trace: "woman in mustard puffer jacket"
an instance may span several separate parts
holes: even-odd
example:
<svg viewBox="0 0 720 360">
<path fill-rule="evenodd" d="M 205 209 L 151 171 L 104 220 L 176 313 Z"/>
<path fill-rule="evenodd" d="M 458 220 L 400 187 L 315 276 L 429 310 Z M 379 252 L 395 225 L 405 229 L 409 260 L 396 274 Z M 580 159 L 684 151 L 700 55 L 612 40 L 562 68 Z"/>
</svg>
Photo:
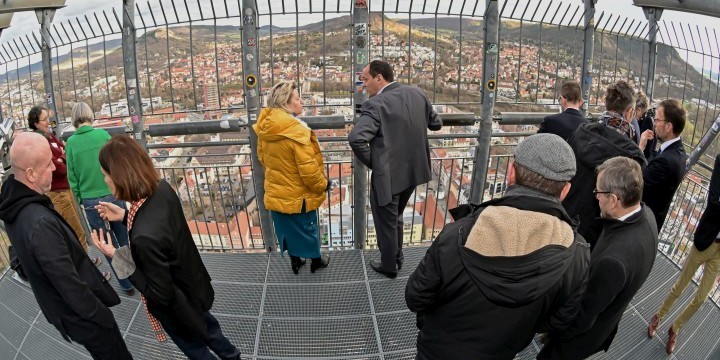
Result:
<svg viewBox="0 0 720 360">
<path fill-rule="evenodd" d="M 305 123 L 295 116 L 302 113 L 303 104 L 294 82 L 283 81 L 273 86 L 267 102 L 267 108 L 262 110 L 257 123 L 253 127 L 258 136 L 258 157 L 265 169 L 265 207 L 270 211 L 282 255 L 286 249 L 291 258 L 292 271 L 296 274 L 307 258 L 311 258 L 311 273 L 328 266 L 328 257 L 321 257 L 318 227 L 318 217 L 316 209 L 325 201 L 329 183 L 324 174 L 322 154 L 316 136 Z"/>
</svg>

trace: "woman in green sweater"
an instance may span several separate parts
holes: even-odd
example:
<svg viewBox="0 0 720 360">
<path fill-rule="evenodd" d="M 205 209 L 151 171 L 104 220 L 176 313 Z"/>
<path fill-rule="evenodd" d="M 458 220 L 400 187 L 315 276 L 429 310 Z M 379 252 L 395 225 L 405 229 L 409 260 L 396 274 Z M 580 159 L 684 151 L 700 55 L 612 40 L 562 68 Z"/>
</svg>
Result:
<svg viewBox="0 0 720 360">
<path fill-rule="evenodd" d="M 85 102 L 79 102 L 74 105 L 71 114 L 73 125 L 76 129 L 75 133 L 66 141 L 67 178 L 74 195 L 84 208 L 88 222 L 92 230 L 103 229 L 111 238 L 116 246 L 128 246 L 128 234 L 126 226 L 119 222 L 111 221 L 108 226 L 95 209 L 100 201 L 113 203 L 125 209 L 125 203 L 114 198 L 104 180 L 99 161 L 99 153 L 104 144 L 112 138 L 104 129 L 94 129 L 92 126 L 94 115 L 91 108 Z M 118 279 L 120 286 L 129 296 L 133 296 L 135 292 L 133 286 L 128 279 Z M 117 277 L 110 258 L 106 258 L 117 279 Z"/>
</svg>

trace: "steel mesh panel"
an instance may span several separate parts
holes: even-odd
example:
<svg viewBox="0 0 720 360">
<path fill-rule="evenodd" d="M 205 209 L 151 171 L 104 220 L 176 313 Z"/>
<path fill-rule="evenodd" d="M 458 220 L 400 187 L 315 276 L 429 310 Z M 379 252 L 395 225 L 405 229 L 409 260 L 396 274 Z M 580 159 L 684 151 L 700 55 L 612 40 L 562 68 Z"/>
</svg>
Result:
<svg viewBox="0 0 720 360">
<path fill-rule="evenodd" d="M 414 351 L 407 352 L 403 352 L 388 354 L 386 353 L 384 357 L 385 360 L 414 360 L 416 355 L 416 351 L 412 350 Z"/>
<path fill-rule="evenodd" d="M 289 255 L 281 256 L 276 253 L 270 254 L 270 263 L 268 271 L 268 283 L 313 283 L 324 284 L 336 282 L 351 282 L 364 280 L 364 276 L 362 264 L 361 255 L 359 251 L 338 251 L 329 253 L 329 264 L 327 268 L 317 270 L 314 274 L 310 272 L 310 259 L 306 259 L 306 264 L 300 268 L 298 275 L 293 274 L 291 268 Z"/>
<path fill-rule="evenodd" d="M 704 359 L 707 354 L 711 353 L 718 340 L 718 333 L 720 333 L 720 312 L 716 306 L 707 300 L 690 321 L 688 321 L 679 334 L 675 354 L 678 359 Z M 711 359 L 718 359 L 719 357 L 708 357 Z"/>
<path fill-rule="evenodd" d="M 659 308 L 664 300 L 666 295 L 669 293 L 670 288 L 668 288 L 660 291 L 647 298 L 646 300 L 634 306 L 640 314 L 648 321 Z M 666 323 L 668 324 L 675 319 L 675 318 L 689 302 L 693 296 L 697 287 L 691 282 L 680 297 L 676 301 L 672 308 L 666 317 L 662 320 L 661 325 L 662 327 Z"/>
<path fill-rule="evenodd" d="M 13 312 L 28 323 L 32 323 L 39 312 L 39 307 L 31 290 L 20 284 L 11 278 L 12 275 L 9 271 L 0 283 L 0 303 L 4 305 Z"/>
<path fill-rule="evenodd" d="M 138 337 L 133 335 L 129 335 L 124 339 L 134 358 L 139 359 L 188 359 L 169 338 L 168 341 L 161 343 L 154 339 L 149 339 Z"/>
<path fill-rule="evenodd" d="M 363 317 L 312 319 L 285 319 L 263 318 L 261 325 L 260 339 L 257 356 L 302 357 L 351 357 L 363 358 L 378 352 L 377 341 L 371 316 L 361 316 Z"/>
<path fill-rule="evenodd" d="M 259 316 L 263 289 L 263 285 L 221 283 L 213 282 L 212 285 L 215 291 L 215 298 L 212 309 L 213 314 L 218 313 L 248 316 Z"/>
<path fill-rule="evenodd" d="M 138 312 L 134 319 L 129 328 L 128 333 L 133 335 L 143 337 L 154 340 L 155 339 L 155 335 L 149 323 L 145 309 L 143 306 Z"/>
<path fill-rule="evenodd" d="M 268 255 L 264 253 L 260 254 L 250 253 L 244 254 L 222 253 L 201 253 L 202 260 L 213 280 L 222 281 L 248 283 L 257 283 L 261 284 L 265 282 L 265 278 L 267 267 Z"/>
<path fill-rule="evenodd" d="M 427 247 L 404 247 L 403 250 L 404 260 L 402 269 L 398 273 L 398 277 L 406 277 L 413 273 L 424 256 L 427 250 Z M 371 268 L 370 263 L 371 260 L 380 260 L 380 252 L 376 250 L 365 252 L 366 266 L 369 280 L 388 280 L 388 278 L 383 275 L 376 272 Z"/>
<path fill-rule="evenodd" d="M 407 278 L 398 278 L 392 281 L 376 281 L 370 282 L 370 286 L 375 312 L 380 313 L 395 311 L 407 310 L 404 294 L 407 281 Z"/>
<path fill-rule="evenodd" d="M 679 269 L 664 256 L 658 255 L 656 258 L 653 268 L 647 280 L 633 298 L 633 303 L 639 303 L 645 300 L 650 296 L 663 296 L 667 293 L 679 274 Z M 658 293 L 662 293 L 666 292 L 661 295 L 655 295 Z"/>
<path fill-rule="evenodd" d="M 30 324 L 26 322 L 13 313 L 9 309 L 4 306 L 0 305 L 0 336 L 1 334 L 0 340 L 15 348 L 16 351 L 20 346 L 23 339 L 27 333 L 30 327 Z M 4 344 L 0 344 L 0 348 L 5 346 Z"/>
<path fill-rule="evenodd" d="M 536 346 L 533 341 L 522 351 L 520 353 L 516 354 L 515 359 L 522 360 L 530 360 L 535 359 L 538 353 Z"/>
<path fill-rule="evenodd" d="M 241 351 L 243 360 L 248 357 L 246 355 L 253 354 L 255 342 L 258 323 L 258 319 L 250 317 L 232 317 L 224 316 L 213 313 L 213 314 L 219 322 L 223 333 L 230 341 L 234 345 Z"/>
<path fill-rule="evenodd" d="M 76 342 L 67 342 L 62 336 L 58 330 L 52 325 L 41 315 L 35 323 L 30 331 L 34 331 L 36 329 L 42 332 L 48 337 L 76 351 L 81 353 L 88 354 L 86 349 L 83 346 Z M 24 344 L 24 347 L 28 345 L 27 340 Z"/>
<path fill-rule="evenodd" d="M 377 315 L 377 320 L 383 351 L 416 350 L 417 329 L 416 326 L 416 315 L 408 311 L 406 312 L 395 313 L 389 314 Z"/>
<path fill-rule="evenodd" d="M 365 282 L 359 283 L 333 283 L 325 285 L 319 284 L 277 285 L 268 284 L 265 297 L 264 316 L 271 317 L 321 317 L 336 316 L 369 315 L 370 309 Z"/>
<path fill-rule="evenodd" d="M 18 349 L 14 346 L 4 338 L 0 336 L 0 359 L 14 359 L 16 355 Z"/>
<path fill-rule="evenodd" d="M 89 355 L 83 348 L 82 352 L 77 351 L 67 346 L 65 341 L 60 342 L 43 333 L 37 328 L 33 328 L 29 333 L 20 351 L 30 359 L 42 359 L 65 360 L 90 359 Z M 57 334 L 57 329 L 53 331 Z"/>
<path fill-rule="evenodd" d="M 626 312 L 619 325 L 618 331 L 608 352 L 609 357 L 615 359 L 625 355 L 627 351 L 631 349 L 636 345 L 647 340 L 647 323 L 640 315 L 637 311 Z"/>
<path fill-rule="evenodd" d="M 135 313 L 141 314 L 144 308 L 138 309 L 138 307 L 142 306 L 140 301 L 128 298 L 122 298 L 121 303 L 117 305 L 110 308 L 113 313 L 115 319 L 117 323 L 121 333 L 124 333 L 128 328 L 130 324 Z"/>
</svg>

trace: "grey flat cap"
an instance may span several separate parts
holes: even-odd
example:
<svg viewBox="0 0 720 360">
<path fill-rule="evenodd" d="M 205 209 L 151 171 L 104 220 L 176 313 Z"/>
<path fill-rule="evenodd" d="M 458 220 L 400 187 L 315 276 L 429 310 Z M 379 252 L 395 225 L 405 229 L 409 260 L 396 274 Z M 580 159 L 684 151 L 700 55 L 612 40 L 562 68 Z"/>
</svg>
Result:
<svg viewBox="0 0 720 360">
<path fill-rule="evenodd" d="M 576 172 L 576 160 L 572 149 L 567 142 L 555 134 L 543 133 L 533 135 L 523 140 L 514 150 L 515 162 L 549 180 L 560 181 L 570 181 Z"/>
</svg>

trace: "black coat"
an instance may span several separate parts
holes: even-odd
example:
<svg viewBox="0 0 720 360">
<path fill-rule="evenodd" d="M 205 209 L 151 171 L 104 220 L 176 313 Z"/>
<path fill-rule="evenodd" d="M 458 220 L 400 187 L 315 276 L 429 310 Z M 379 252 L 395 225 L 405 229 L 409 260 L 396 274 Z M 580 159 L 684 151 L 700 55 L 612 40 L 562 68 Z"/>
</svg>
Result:
<svg viewBox="0 0 720 360">
<path fill-rule="evenodd" d="M 633 140 L 600 123 L 592 123 L 579 126 L 568 141 L 574 152 L 576 159 L 577 171 L 571 182 L 571 189 L 562 203 L 570 217 L 575 220 L 579 220 L 578 231 L 593 248 L 601 231 L 602 223 L 596 220 L 600 215 L 599 204 L 593 193 L 596 183 L 595 169 L 606 160 L 618 156 L 623 156 L 631 158 L 636 161 L 644 168 L 646 164 L 645 157 Z"/>
<path fill-rule="evenodd" d="M 662 228 L 666 216 L 674 195 L 684 176 L 685 169 L 687 158 L 681 139 L 669 145 L 666 149 L 650 160 L 643 172 L 644 187 L 643 192 L 643 201 L 654 213 L 658 230 Z"/>
<path fill-rule="evenodd" d="M 389 85 L 378 95 L 371 97 L 363 103 L 361 114 L 349 135 L 349 143 L 357 159 L 372 170 L 371 181 L 371 190 L 376 193 L 379 206 L 386 206 L 391 200 L 393 195 L 415 186 L 428 182 L 431 178 L 429 146 L 426 130 L 439 130 L 443 123 L 420 88 L 394 83 Z"/>
<path fill-rule="evenodd" d="M 640 128 L 640 133 L 638 137 L 646 130 L 655 130 L 653 121 L 655 120 L 648 114 L 648 110 L 642 118 L 638 119 L 638 124 Z M 648 141 L 645 148 L 644 154 L 647 159 L 651 159 L 655 152 L 655 148 L 657 143 L 657 137 L 653 137 L 653 139 Z"/>
<path fill-rule="evenodd" d="M 694 235 L 694 245 L 699 251 L 703 251 L 709 247 L 716 239 L 720 231 L 720 153 L 715 159 L 712 176 L 710 182 L 707 202 L 707 206 L 699 222 Z"/>
<path fill-rule="evenodd" d="M 536 332 L 561 329 L 569 325 L 577 311 L 587 276 L 589 249 L 587 243 L 574 231 L 575 240 L 569 248 L 556 245 L 544 246 L 526 255 L 514 257 L 492 257 L 484 256 L 464 246 L 471 230 L 482 211 L 489 206 L 505 206 L 552 215 L 569 224 L 569 218 L 558 202 L 529 196 L 507 196 L 481 204 L 475 212 L 446 226 L 431 245 L 423 259 L 408 280 L 405 295 L 407 305 L 418 317 L 417 359 L 512 359 L 531 342 Z"/>
<path fill-rule="evenodd" d="M 624 312 L 634 296 L 645 282 L 651 271 L 655 260 L 658 243 L 658 234 L 652 213 L 642 204 L 642 210 L 623 221 L 602 219 L 603 231 L 592 253 L 589 278 L 586 291 L 582 298 L 580 311 L 570 327 L 564 331 L 551 333 L 549 342 L 537 359 L 582 359 L 602 350 L 607 351 L 611 345 Z"/>
<path fill-rule="evenodd" d="M 0 195 L 0 217 L 5 223 L 8 235 L 21 266 L 30 283 L 37 302 L 48 322 L 58 329 L 65 339 L 72 338 L 77 335 L 68 332 L 63 324 L 72 324 L 82 328 L 91 328 L 95 326 L 110 329 L 117 326 L 113 315 L 109 308 L 120 303 L 120 298 L 86 254 L 73 230 L 61 216 L 55 211 L 49 198 L 34 191 L 11 176 L 3 183 Z"/>
<path fill-rule="evenodd" d="M 545 117 L 539 128 L 538 133 L 550 133 L 555 134 L 567 140 L 576 129 L 582 124 L 588 123 L 587 119 L 581 115 L 580 111 L 572 108 L 569 108 L 560 113 L 551 115 Z"/>
<path fill-rule="evenodd" d="M 129 235 L 132 255 L 137 269 L 129 278 L 132 283 L 146 298 L 148 309 L 161 323 L 164 328 L 185 338 L 207 337 L 204 315 L 212 306 L 214 299 L 214 291 L 211 285 L 211 279 L 202 261 L 184 216 L 181 203 L 175 192 L 166 181 L 161 180 L 154 194 L 149 197 L 137 212 Z"/>
</svg>

